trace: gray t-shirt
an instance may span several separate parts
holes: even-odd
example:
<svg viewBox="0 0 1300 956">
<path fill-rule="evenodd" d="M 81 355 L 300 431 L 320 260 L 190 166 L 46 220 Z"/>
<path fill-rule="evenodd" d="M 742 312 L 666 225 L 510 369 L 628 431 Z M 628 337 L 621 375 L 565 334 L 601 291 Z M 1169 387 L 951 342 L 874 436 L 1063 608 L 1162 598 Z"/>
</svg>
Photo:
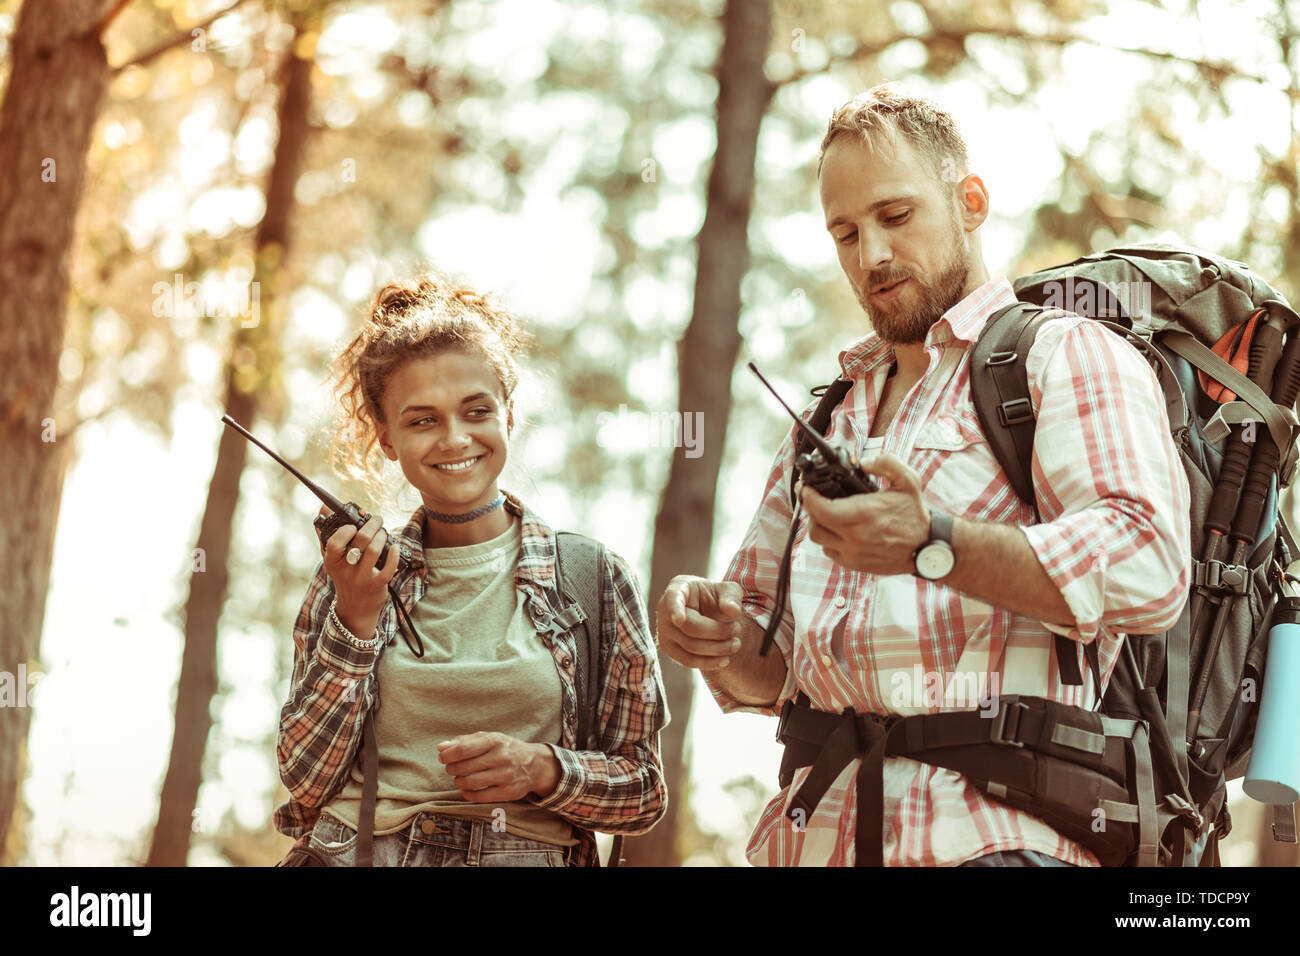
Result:
<svg viewBox="0 0 1300 956">
<path fill-rule="evenodd" d="M 437 744 L 455 736 L 491 730 L 533 743 L 561 742 L 561 685 L 554 658 L 538 636 L 513 579 L 523 534 L 516 518 L 507 531 L 492 540 L 468 546 L 425 549 L 429 577 L 427 590 L 411 611 L 411 619 L 424 644 L 424 657 L 416 658 L 401 639 L 388 646 L 377 666 L 383 704 L 374 715 L 379 767 L 375 827 L 376 836 L 400 830 L 422 810 L 490 820 L 514 834 L 558 845 L 574 845 L 571 825 L 560 816 L 525 801 L 478 803 L 465 800 L 438 757 Z M 343 788 L 322 810 L 357 829 L 363 781 L 361 760 L 356 761 Z"/>
</svg>

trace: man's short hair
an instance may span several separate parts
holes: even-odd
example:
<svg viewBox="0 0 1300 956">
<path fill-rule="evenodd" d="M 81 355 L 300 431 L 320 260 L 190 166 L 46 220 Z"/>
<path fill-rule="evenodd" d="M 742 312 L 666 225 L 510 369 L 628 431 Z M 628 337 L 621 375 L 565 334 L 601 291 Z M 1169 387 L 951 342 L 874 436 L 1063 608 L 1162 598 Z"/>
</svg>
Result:
<svg viewBox="0 0 1300 956">
<path fill-rule="evenodd" d="M 826 153 L 832 142 L 842 134 L 856 134 L 869 149 L 874 150 L 881 138 L 894 146 L 896 134 L 901 132 L 914 149 L 930 161 L 937 179 L 953 184 L 966 174 L 968 162 L 967 148 L 952 116 L 931 99 L 911 95 L 892 82 L 886 82 L 856 96 L 837 109 L 831 118 L 819 154 L 817 173 L 820 177 Z"/>
</svg>

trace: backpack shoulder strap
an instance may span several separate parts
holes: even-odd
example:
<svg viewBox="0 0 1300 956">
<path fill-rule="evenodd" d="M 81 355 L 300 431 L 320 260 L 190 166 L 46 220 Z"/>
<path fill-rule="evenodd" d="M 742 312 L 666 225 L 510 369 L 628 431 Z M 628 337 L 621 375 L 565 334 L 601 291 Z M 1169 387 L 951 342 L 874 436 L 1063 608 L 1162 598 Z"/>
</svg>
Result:
<svg viewBox="0 0 1300 956">
<path fill-rule="evenodd" d="M 577 642 L 575 681 L 577 692 L 577 744 L 580 749 L 589 748 L 596 723 L 595 714 L 600 692 L 600 651 L 603 631 L 602 592 L 605 559 L 604 546 L 597 540 L 575 532 L 560 531 L 556 536 L 556 566 L 557 588 L 565 599 L 574 598 L 583 615 L 582 632 Z M 622 864 L 623 835 L 615 834 L 607 866 L 616 868 Z"/>
<path fill-rule="evenodd" d="M 1032 484 L 1032 456 L 1036 425 L 1028 383 L 1027 357 L 1040 327 L 1049 317 L 1049 311 L 1031 303 L 1017 302 L 994 313 L 985 325 L 972 349 L 969 371 L 973 404 L 991 450 L 1020 498 L 1033 507 L 1036 520 L 1041 521 Z M 1081 685 L 1083 681 L 1077 658 L 1077 645 L 1064 636 L 1052 633 L 1061 682 L 1067 685 Z M 1100 702 L 1101 678 L 1095 643 L 1083 646 Z"/>
<path fill-rule="evenodd" d="M 972 400 L 983 431 L 997 460 L 1007 475 L 1019 498 L 1034 507 L 1036 517 L 1040 521 L 1032 484 L 1032 453 L 1036 424 L 1031 403 L 1027 367 L 1027 357 L 1040 325 L 1047 317 L 1044 308 L 1028 303 L 1018 302 L 994 313 L 985 325 L 972 349 L 970 361 L 970 377 Z"/>
<path fill-rule="evenodd" d="M 581 630 L 577 644 L 575 679 L 577 694 L 577 745 L 579 749 L 587 749 L 595 725 L 594 714 L 599 694 L 601 626 L 601 586 L 603 567 L 603 544 L 591 538 L 574 532 L 561 531 L 556 534 L 557 547 L 556 566 L 557 588 L 563 599 L 576 602 L 582 613 Z"/>
</svg>

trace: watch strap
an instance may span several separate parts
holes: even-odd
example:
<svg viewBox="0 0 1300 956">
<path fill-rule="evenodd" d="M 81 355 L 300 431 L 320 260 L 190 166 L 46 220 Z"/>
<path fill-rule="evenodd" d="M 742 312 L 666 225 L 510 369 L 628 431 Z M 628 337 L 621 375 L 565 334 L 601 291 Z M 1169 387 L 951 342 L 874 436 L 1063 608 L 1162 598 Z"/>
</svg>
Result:
<svg viewBox="0 0 1300 956">
<path fill-rule="evenodd" d="M 941 511 L 931 510 L 930 536 L 928 543 L 939 540 L 943 541 L 952 546 L 953 522 L 952 516 Z"/>
</svg>

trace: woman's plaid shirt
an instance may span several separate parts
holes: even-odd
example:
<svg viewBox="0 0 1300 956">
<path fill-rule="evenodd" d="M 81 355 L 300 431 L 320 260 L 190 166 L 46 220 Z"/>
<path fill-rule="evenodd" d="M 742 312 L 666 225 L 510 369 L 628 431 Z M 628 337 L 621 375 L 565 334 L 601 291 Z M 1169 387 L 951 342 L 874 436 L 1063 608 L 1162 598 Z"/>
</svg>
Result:
<svg viewBox="0 0 1300 956">
<path fill-rule="evenodd" d="M 559 745 L 549 744 L 561 766 L 561 778 L 554 792 L 543 799 L 530 794 L 528 802 L 553 811 L 573 824 L 579 842 L 571 856 L 571 866 L 599 865 L 593 831 L 630 835 L 645 833 L 665 814 L 667 802 L 657 736 L 669 719 L 656 648 L 636 579 L 623 559 L 607 549 L 602 588 L 602 687 L 593 724 L 601 750 L 578 750 L 576 744 L 575 635 L 570 631 L 537 631 L 554 657 L 562 686 L 563 737 Z M 282 778 L 292 798 L 274 811 L 275 829 L 302 842 L 308 839 L 322 807 L 342 788 L 349 769 L 360 753 L 365 715 L 380 702 L 376 667 L 385 647 L 399 637 L 396 611 L 390 599 L 376 625 L 384 639 L 375 650 L 355 647 L 329 619 L 336 589 L 320 563 L 293 627 L 295 650 L 290 696 L 282 710 L 276 749 Z M 505 508 L 522 520 L 522 542 L 515 582 L 529 600 L 555 611 L 555 533 L 534 513 L 508 492 Z M 425 592 L 422 507 L 417 509 L 397 540 L 409 565 L 392 580 L 408 612 Z"/>
<path fill-rule="evenodd" d="M 979 709 L 999 694 L 1030 694 L 1077 706 L 1093 706 L 1096 690 L 1082 644 L 1097 641 L 1103 681 L 1108 680 L 1126 634 L 1159 633 L 1174 624 L 1187 599 L 1190 583 L 1190 499 L 1187 479 L 1171 437 L 1162 390 L 1143 356 L 1119 336 L 1088 319 L 1068 314 L 1044 322 L 1027 357 L 1031 400 L 1037 420 L 1031 475 L 1043 524 L 1015 493 L 987 443 L 970 395 L 969 349 L 992 313 L 1016 299 L 1006 278 L 993 278 L 937 320 L 924 341 L 930 365 L 885 430 L 883 448 L 919 473 L 926 505 L 970 520 L 1016 524 L 1074 615 L 1077 627 L 1056 629 L 1074 641 L 1084 685 L 1064 685 L 1045 624 L 967 596 L 942 583 L 904 574 L 879 576 L 841 568 L 807 539 L 808 521 L 802 516 L 795 544 L 788 605 L 775 639 L 787 665 L 787 681 L 773 708 L 744 707 L 710 682 L 721 709 L 773 714 L 801 688 L 817 710 L 909 714 Z M 899 757 L 885 761 L 885 865 L 952 865 L 994 851 L 1033 849 L 1076 865 L 1097 866 L 1096 857 L 1037 819 L 983 793 L 955 772 Z M 784 815 L 811 768 L 796 770 L 792 784 L 766 805 L 746 851 L 754 865 L 852 865 L 856 822 L 855 759 L 829 789 L 801 830 Z M 777 454 L 760 506 L 724 578 L 741 584 L 746 613 L 762 628 L 770 621 L 780 560 L 791 522 L 792 429 Z M 829 439 L 863 458 L 894 350 L 871 333 L 839 354 L 843 377 L 855 383 L 832 417 Z"/>
</svg>

